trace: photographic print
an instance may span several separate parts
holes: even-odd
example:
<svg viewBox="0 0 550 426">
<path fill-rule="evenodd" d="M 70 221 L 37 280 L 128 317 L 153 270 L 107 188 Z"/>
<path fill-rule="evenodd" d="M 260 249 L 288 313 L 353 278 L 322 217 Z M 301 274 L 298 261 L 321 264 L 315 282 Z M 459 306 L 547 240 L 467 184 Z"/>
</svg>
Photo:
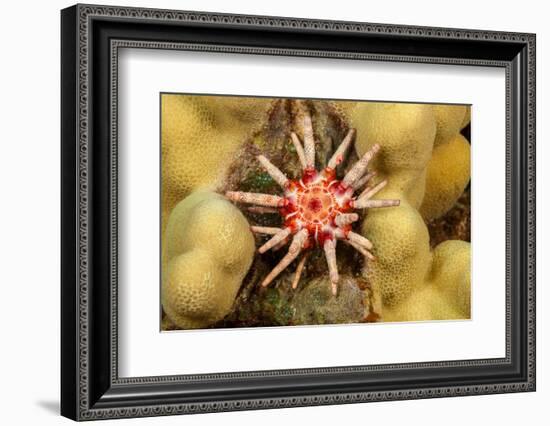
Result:
<svg viewBox="0 0 550 426">
<path fill-rule="evenodd" d="M 161 142 L 162 272 L 161 276 L 162 330 L 310 325 L 470 319 L 470 105 L 455 105 L 197 95 L 162 93 L 161 98 Z"/>
</svg>

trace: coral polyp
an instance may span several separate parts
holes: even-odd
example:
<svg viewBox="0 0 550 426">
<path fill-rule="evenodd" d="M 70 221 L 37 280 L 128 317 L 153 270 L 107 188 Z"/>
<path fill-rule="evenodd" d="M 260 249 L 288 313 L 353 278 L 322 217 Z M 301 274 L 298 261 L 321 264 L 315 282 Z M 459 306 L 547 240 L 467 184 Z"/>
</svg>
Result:
<svg viewBox="0 0 550 426">
<path fill-rule="evenodd" d="M 291 132 L 291 139 L 301 164 L 302 172 L 300 179 L 290 179 L 264 156 L 260 154 L 257 158 L 262 167 L 283 190 L 282 196 L 259 193 L 228 191 L 225 195 L 229 200 L 252 205 L 251 210 L 257 213 L 279 213 L 283 219 L 283 227 L 250 226 L 253 233 L 271 235 L 270 239 L 258 249 L 259 253 L 282 247 L 290 241 L 289 251 L 264 279 L 261 286 L 267 286 L 296 259 L 301 255 L 292 284 L 293 289 L 297 287 L 306 262 L 308 250 L 318 247 L 324 250 L 329 272 L 333 295 L 337 294 L 339 276 L 336 259 L 336 247 L 339 240 L 350 245 L 365 257 L 365 261 L 374 259 L 372 252 L 373 244 L 368 239 L 352 230 L 353 223 L 359 220 L 359 215 L 355 210 L 398 206 L 401 201 L 372 199 L 387 183 L 386 179 L 375 185 L 370 184 L 376 173 L 368 171 L 368 164 L 380 150 L 380 145 L 375 145 L 360 158 L 347 172 L 341 180 L 337 179 L 336 167 L 343 161 L 356 133 L 354 129 L 350 130 L 335 151 L 323 170 L 319 171 L 315 168 L 315 143 L 311 115 L 304 110 L 303 119 L 303 143 L 295 132 Z"/>
</svg>

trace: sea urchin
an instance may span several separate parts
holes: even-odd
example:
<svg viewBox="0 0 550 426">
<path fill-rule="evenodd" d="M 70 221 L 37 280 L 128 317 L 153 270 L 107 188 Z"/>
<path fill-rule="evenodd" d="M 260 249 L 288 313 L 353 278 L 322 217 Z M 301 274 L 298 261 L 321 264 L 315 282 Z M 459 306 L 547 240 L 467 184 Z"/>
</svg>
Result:
<svg viewBox="0 0 550 426">
<path fill-rule="evenodd" d="M 260 213 L 279 213 L 284 219 L 283 228 L 256 226 L 250 227 L 253 232 L 273 236 L 257 250 L 261 253 L 280 247 L 292 239 L 288 252 L 265 278 L 262 283 L 264 287 L 268 285 L 304 251 L 297 267 L 292 286 L 296 289 L 305 264 L 308 249 L 318 246 L 323 248 L 326 257 L 332 288 L 332 293 L 336 296 L 339 277 L 336 260 L 336 246 L 338 239 L 346 242 L 362 254 L 366 259 L 375 260 L 371 252 L 373 245 L 366 237 L 352 231 L 352 225 L 360 216 L 352 210 L 397 206 L 400 200 L 372 200 L 371 198 L 385 186 L 388 181 L 384 180 L 374 186 L 367 186 L 356 198 L 354 194 L 372 179 L 375 173 L 367 173 L 367 165 L 380 149 L 380 145 L 374 145 L 345 175 L 341 181 L 336 178 L 336 168 L 343 160 L 347 150 L 355 136 L 355 128 L 349 131 L 332 156 L 324 170 L 318 172 L 315 168 L 315 144 L 311 116 L 304 111 L 303 130 L 304 145 L 293 131 L 290 135 L 303 170 L 301 178 L 297 180 L 288 179 L 283 172 L 262 155 L 256 157 L 264 169 L 284 191 L 282 196 L 258 193 L 228 191 L 225 195 L 228 199 L 237 202 L 252 204 L 251 210 Z"/>
</svg>

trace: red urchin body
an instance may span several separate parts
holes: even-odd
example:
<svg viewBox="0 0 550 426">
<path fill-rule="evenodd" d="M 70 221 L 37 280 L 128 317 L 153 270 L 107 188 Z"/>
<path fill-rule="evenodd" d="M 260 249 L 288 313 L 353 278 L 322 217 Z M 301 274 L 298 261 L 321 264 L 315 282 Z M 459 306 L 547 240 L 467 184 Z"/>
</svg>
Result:
<svg viewBox="0 0 550 426">
<path fill-rule="evenodd" d="M 308 249 L 318 246 L 324 250 L 331 280 L 333 295 L 337 293 L 338 274 L 335 249 L 338 240 L 348 243 L 370 260 L 375 259 L 369 251 L 373 245 L 368 239 L 352 231 L 352 223 L 358 220 L 359 216 L 353 209 L 387 207 L 399 205 L 399 200 L 371 200 L 372 197 L 386 185 L 386 180 L 372 187 L 367 186 L 356 198 L 353 193 L 368 183 L 375 173 L 367 173 L 367 165 L 380 148 L 377 144 L 361 158 L 346 174 L 342 180 L 336 179 L 336 166 L 342 162 L 345 154 L 355 134 L 354 129 L 350 130 L 333 155 L 325 168 L 319 172 L 315 169 L 315 147 L 311 118 L 306 112 L 304 119 L 304 147 L 295 133 L 290 134 L 304 172 L 299 180 L 290 180 L 264 156 L 258 156 L 258 160 L 267 172 L 283 189 L 283 196 L 264 194 L 228 191 L 226 196 L 229 200 L 257 205 L 249 209 L 262 213 L 280 213 L 284 222 L 282 228 L 251 226 L 254 233 L 273 235 L 258 251 L 263 253 L 270 249 L 277 248 L 287 243 L 292 235 L 292 240 L 288 252 L 262 282 L 262 286 L 268 286 L 301 252 L 305 252 L 298 264 L 292 286 L 296 288 L 305 263 Z"/>
<path fill-rule="evenodd" d="M 352 192 L 343 188 L 340 181 L 336 180 L 334 170 L 326 169 L 320 173 L 312 169 L 307 171 L 300 180 L 290 180 L 284 192 L 283 206 L 279 208 L 279 212 L 284 219 L 284 227 L 290 229 L 293 234 L 302 229 L 307 229 L 308 235 L 305 248 L 317 245 L 323 247 L 326 239 L 344 238 L 351 229 L 351 223 L 340 227 L 336 223 L 336 218 L 340 215 L 349 213 L 352 209 L 350 204 Z"/>
</svg>

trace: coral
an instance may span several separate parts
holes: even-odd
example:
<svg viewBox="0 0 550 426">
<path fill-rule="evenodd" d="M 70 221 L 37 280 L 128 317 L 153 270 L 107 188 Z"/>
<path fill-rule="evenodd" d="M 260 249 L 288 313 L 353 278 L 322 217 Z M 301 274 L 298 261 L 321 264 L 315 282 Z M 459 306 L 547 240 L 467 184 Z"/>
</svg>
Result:
<svg viewBox="0 0 550 426">
<path fill-rule="evenodd" d="M 361 233 L 375 244 L 374 254 L 378 260 L 367 265 L 364 269 L 366 276 L 377 285 L 380 290 L 384 306 L 383 316 L 385 321 L 385 307 L 397 305 L 413 292 L 422 286 L 431 263 L 431 257 L 428 230 L 418 211 L 407 202 L 403 202 L 398 208 L 384 211 L 371 211 L 362 224 Z"/>
<path fill-rule="evenodd" d="M 162 259 L 162 287 L 161 298 L 164 311 L 171 322 L 182 328 L 203 328 L 220 320 L 229 313 L 244 277 L 252 262 L 254 251 L 254 240 L 247 221 L 240 211 L 218 194 L 206 191 L 197 191 L 181 201 L 173 210 L 170 215 L 163 244 Z"/>
<path fill-rule="evenodd" d="M 454 267 L 455 262 L 453 253 L 469 261 L 470 243 L 460 242 L 448 242 L 430 252 L 430 235 L 419 208 L 432 199 L 439 201 L 432 203 L 439 207 L 438 213 L 446 213 L 461 194 L 469 178 L 469 152 L 466 156 L 464 142 L 458 135 L 465 113 L 465 108 L 410 104 L 359 103 L 345 108 L 352 125 L 357 129 L 358 141 L 356 145 L 357 155 L 362 156 L 375 144 L 380 144 L 382 153 L 372 166 L 391 182 L 380 193 L 381 197 L 398 198 L 402 200 L 400 207 L 379 211 L 369 211 L 362 225 L 360 233 L 373 242 L 376 260 L 363 267 L 363 273 L 375 288 L 379 289 L 382 299 L 382 320 L 389 321 L 423 319 L 466 318 L 470 311 L 464 308 L 465 288 L 469 286 L 469 270 L 465 267 Z M 454 151 L 453 165 L 440 163 L 439 154 L 452 156 Z M 450 140 L 433 149 L 437 133 L 442 141 L 451 135 Z M 464 299 L 450 297 L 455 288 Z M 436 194 L 439 189 L 448 196 L 438 200 Z M 437 190 L 434 183 L 440 185 Z"/>
<path fill-rule="evenodd" d="M 352 109 L 348 106 L 351 125 L 357 129 L 357 136 L 356 149 L 359 157 L 376 145 L 380 145 L 384 149 L 373 163 L 373 169 L 386 179 L 390 175 L 389 182 L 383 193 L 387 196 L 408 200 L 415 209 L 420 205 L 424 195 L 424 186 L 426 166 L 431 157 L 436 128 L 433 107 L 429 105 L 380 103 L 358 103 Z"/>
<path fill-rule="evenodd" d="M 465 115 L 460 127 L 461 130 L 465 128 L 470 124 L 471 120 L 471 106 L 467 106 Z"/>
<path fill-rule="evenodd" d="M 454 206 L 466 187 L 470 179 L 470 146 L 468 141 L 458 132 L 470 123 L 471 106 L 450 106 L 438 105 L 434 107 L 438 131 L 434 143 L 433 154 L 427 167 L 425 193 L 420 210 L 423 217 L 428 221 L 440 218 L 444 215 Z"/>
<path fill-rule="evenodd" d="M 268 174 L 283 190 L 283 196 L 235 191 L 226 191 L 226 197 L 233 201 L 255 205 L 254 209 L 258 212 L 271 213 L 278 212 L 284 219 L 284 227 L 251 226 L 252 231 L 261 234 L 271 235 L 270 239 L 258 249 L 260 253 L 279 247 L 292 239 L 288 253 L 267 276 L 262 283 L 264 287 L 268 285 L 291 263 L 306 249 L 316 246 L 322 247 L 326 257 L 333 295 L 337 295 L 337 285 L 339 278 L 336 256 L 336 245 L 339 240 L 346 242 L 369 259 L 375 259 L 369 251 L 372 247 L 372 243 L 361 235 L 352 231 L 352 224 L 359 219 L 359 214 L 350 212 L 354 209 L 368 209 L 399 206 L 399 200 L 372 199 L 376 194 L 386 186 L 387 182 L 385 179 L 376 185 L 368 184 L 375 174 L 367 172 L 368 164 L 379 151 L 380 145 L 375 145 L 361 157 L 345 175 L 341 181 L 336 178 L 336 169 L 344 160 L 347 151 L 354 138 L 355 130 L 351 129 L 329 159 L 325 168 L 319 172 L 315 168 L 315 144 L 313 127 L 310 113 L 303 107 L 303 145 L 296 133 L 291 132 L 291 138 L 302 167 L 301 179 L 291 180 L 276 166 L 263 155 L 259 155 L 257 159 Z M 306 261 L 307 252 L 304 251 L 298 264 L 292 287 L 296 288 Z M 358 196 L 354 198 L 354 193 L 367 185 Z"/>
<path fill-rule="evenodd" d="M 431 273 L 428 279 L 442 294 L 444 298 L 456 309 L 459 315 L 458 318 L 469 318 L 471 306 L 471 272 L 470 243 L 457 240 L 449 240 L 438 245 L 433 253 L 433 260 Z M 438 319 L 446 318 L 443 316 Z"/>
<path fill-rule="evenodd" d="M 456 240 L 449 240 L 438 245 L 433 253 L 433 261 L 430 272 L 425 283 L 418 291 L 412 292 L 406 300 L 396 307 L 389 307 L 384 309 L 384 321 L 410 321 L 433 320 L 466 319 L 470 318 L 470 243 Z"/>
<path fill-rule="evenodd" d="M 434 147 L 447 143 L 462 129 L 468 107 L 463 105 L 433 105 L 437 128 L 436 136 L 434 142 Z"/>
<path fill-rule="evenodd" d="M 470 179 L 470 144 L 461 134 L 457 133 L 449 142 L 435 147 L 429 164 L 427 173 L 425 195 L 420 210 L 423 217 L 428 220 L 436 219 L 442 216 L 451 209 L 463 192 Z"/>
<path fill-rule="evenodd" d="M 164 231 L 169 213 L 176 204 L 196 189 L 214 189 L 220 182 L 235 154 L 246 138 L 251 136 L 263 119 L 272 101 L 261 98 L 253 98 L 210 96 L 185 96 L 173 94 L 163 94 L 161 98 L 162 180 L 162 227 Z"/>
</svg>

